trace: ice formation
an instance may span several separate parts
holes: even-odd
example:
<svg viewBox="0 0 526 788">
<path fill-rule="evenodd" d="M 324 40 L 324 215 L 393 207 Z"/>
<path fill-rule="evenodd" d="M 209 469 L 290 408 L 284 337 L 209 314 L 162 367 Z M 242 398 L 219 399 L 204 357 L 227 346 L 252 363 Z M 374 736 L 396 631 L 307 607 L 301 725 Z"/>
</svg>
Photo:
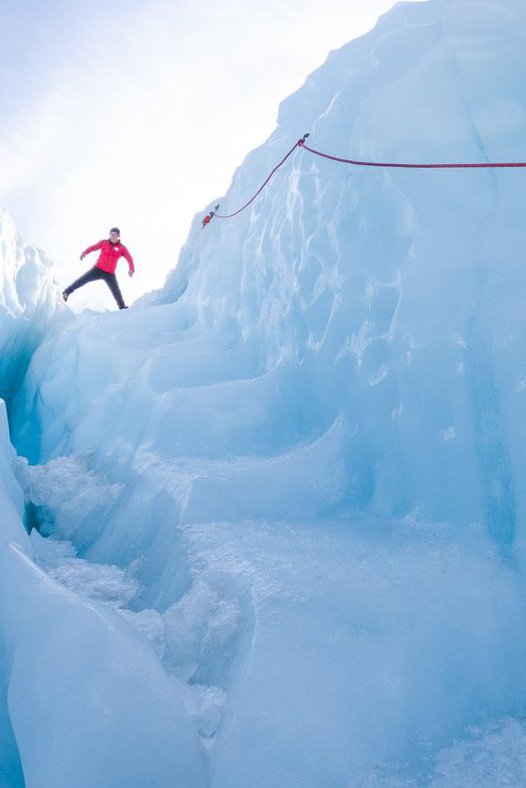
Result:
<svg viewBox="0 0 526 788">
<path fill-rule="evenodd" d="M 0 209 L 0 396 L 10 401 L 20 386 L 32 354 L 43 336 L 47 323 L 55 311 L 58 303 L 58 288 L 53 276 L 52 264 L 41 250 L 26 242 L 17 230 L 13 221 L 5 210 Z"/>
<path fill-rule="evenodd" d="M 21 527 L 20 491 L 7 469 L 4 476 L 14 508 L 2 554 L 13 579 L 1 608 L 2 632 L 25 658 L 26 674 L 5 663 L 1 745 L 11 769 L 31 785 L 62 784 L 97 752 L 97 734 L 120 755 L 103 767 L 107 785 L 130 784 L 118 722 L 129 724 L 139 739 L 138 705 L 150 703 L 144 745 L 133 749 L 140 774 L 157 764 L 157 785 L 271 788 L 346 786 L 495 786 L 526 775 L 524 569 L 526 359 L 524 321 L 526 227 L 522 219 L 525 170 L 400 171 L 350 168 L 297 151 L 249 210 L 230 221 L 213 220 L 204 232 L 197 216 L 177 267 L 162 290 L 145 297 L 127 312 L 53 317 L 11 408 L 11 431 L 20 456 L 14 466 L 26 498 L 26 524 L 37 524 L 41 534 L 27 539 Z M 227 212 L 243 203 L 297 138 L 309 130 L 314 147 L 354 159 L 412 161 L 526 161 L 526 9 L 520 0 L 430 0 L 397 5 L 372 32 L 340 49 L 281 105 L 276 132 L 241 165 L 222 204 Z M 58 724 L 37 691 L 44 686 L 43 699 L 59 698 L 60 717 L 68 720 L 64 773 L 40 737 Z M 103 733 L 95 705 L 86 709 L 87 742 L 75 711 L 89 672 L 110 715 L 110 733 Z M 67 669 L 56 655 L 70 654 L 69 635 L 85 655 Z M 138 692 L 113 681 L 121 660 Z M 36 706 L 23 707 L 25 683 Z M 174 704 L 171 728 L 162 724 Z"/>
</svg>

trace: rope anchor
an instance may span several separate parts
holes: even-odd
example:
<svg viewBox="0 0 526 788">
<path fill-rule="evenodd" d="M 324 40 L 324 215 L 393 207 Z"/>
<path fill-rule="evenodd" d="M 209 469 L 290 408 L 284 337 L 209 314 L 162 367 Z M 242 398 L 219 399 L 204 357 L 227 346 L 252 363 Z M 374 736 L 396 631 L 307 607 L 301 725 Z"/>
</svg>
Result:
<svg viewBox="0 0 526 788">
<path fill-rule="evenodd" d="M 204 231 L 204 229 L 214 216 L 219 208 L 219 204 L 218 204 L 203 218 L 202 223 L 202 228 Z"/>
</svg>

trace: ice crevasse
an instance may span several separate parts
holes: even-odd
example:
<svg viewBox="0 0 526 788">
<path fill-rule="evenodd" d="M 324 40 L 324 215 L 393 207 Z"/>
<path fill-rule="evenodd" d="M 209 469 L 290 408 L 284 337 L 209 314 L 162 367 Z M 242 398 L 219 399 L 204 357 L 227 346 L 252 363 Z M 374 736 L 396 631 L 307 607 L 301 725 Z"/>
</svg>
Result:
<svg viewBox="0 0 526 788">
<path fill-rule="evenodd" d="M 43 608 L 41 620 L 71 631 L 89 617 L 87 648 L 124 649 L 158 693 L 147 741 L 168 753 L 173 740 L 178 768 L 193 770 L 173 785 L 247 786 L 488 785 L 523 779 L 526 640 L 524 621 L 524 558 L 526 361 L 523 296 L 526 284 L 523 170 L 396 170 L 351 168 L 297 151 L 248 210 L 232 221 L 213 220 L 203 232 L 197 216 L 179 261 L 163 289 L 144 297 L 126 313 L 70 315 L 64 308 L 46 319 L 46 333 L 9 402 L 13 442 L 31 464 L 16 464 L 40 532 L 52 539 L 18 537 L 2 551 L 23 589 L 3 612 L 3 633 L 21 643 L 35 594 Z M 519 0 L 432 0 L 398 4 L 370 33 L 333 53 L 280 108 L 276 131 L 239 166 L 222 207 L 238 208 L 298 137 L 309 130 L 313 146 L 341 156 L 374 161 L 525 161 L 526 155 L 526 9 Z M 131 592 L 117 614 L 73 589 L 38 596 L 35 587 L 56 588 L 56 580 L 43 571 L 43 541 L 69 540 L 79 560 L 129 573 Z M 24 697 L 6 665 L 5 729 L 14 770 L 41 752 L 35 738 L 24 752 L 10 698 Z M 95 659 L 92 668 L 107 706 L 133 725 L 137 718 L 125 686 L 119 692 Z M 51 668 L 38 650 L 35 695 Z M 72 725 L 69 752 L 88 758 Z M 157 750 L 145 746 L 137 761 L 161 763 Z M 174 705 L 173 727 L 154 727 Z M 92 710 L 94 752 L 101 721 Z M 55 686 L 68 709 L 63 673 Z M 115 642 L 106 643 L 115 616 Z"/>
</svg>

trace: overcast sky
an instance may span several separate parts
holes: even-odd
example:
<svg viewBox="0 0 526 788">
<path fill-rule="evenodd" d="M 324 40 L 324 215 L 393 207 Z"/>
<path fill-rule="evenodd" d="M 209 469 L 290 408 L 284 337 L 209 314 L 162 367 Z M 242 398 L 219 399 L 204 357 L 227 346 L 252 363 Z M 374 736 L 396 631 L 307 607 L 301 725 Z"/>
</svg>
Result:
<svg viewBox="0 0 526 788">
<path fill-rule="evenodd" d="M 126 266 L 121 261 L 120 278 L 127 301 L 163 284 L 167 272 L 174 267 L 193 215 L 227 190 L 234 171 L 249 151 L 265 141 L 275 126 L 279 102 L 301 86 L 308 74 L 324 62 L 329 52 L 372 28 L 378 16 L 394 5 L 388 0 L 186 0 L 0 0 L 0 203 L 10 211 L 24 237 L 45 250 L 56 265 L 61 286 L 67 285 L 97 259 L 93 256 L 81 263 L 78 255 L 87 246 L 106 236 L 110 226 L 117 224 L 137 263 L 137 274 L 132 281 L 125 277 Z M 72 307 L 113 308 L 113 301 L 100 282 L 86 287 L 71 299 Z"/>
</svg>

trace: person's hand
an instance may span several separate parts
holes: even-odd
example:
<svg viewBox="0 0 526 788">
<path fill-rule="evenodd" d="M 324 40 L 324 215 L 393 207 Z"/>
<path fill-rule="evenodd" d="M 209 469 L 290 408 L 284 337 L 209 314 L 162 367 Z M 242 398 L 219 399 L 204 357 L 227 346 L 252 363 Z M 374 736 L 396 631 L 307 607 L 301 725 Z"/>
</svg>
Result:
<svg viewBox="0 0 526 788">
<path fill-rule="evenodd" d="M 85 255 L 83 252 L 80 256 L 80 260 L 83 260 L 85 256 Z"/>
<path fill-rule="evenodd" d="M 134 270 L 129 270 L 128 273 L 130 278 L 133 277 L 134 273 Z"/>
</svg>

